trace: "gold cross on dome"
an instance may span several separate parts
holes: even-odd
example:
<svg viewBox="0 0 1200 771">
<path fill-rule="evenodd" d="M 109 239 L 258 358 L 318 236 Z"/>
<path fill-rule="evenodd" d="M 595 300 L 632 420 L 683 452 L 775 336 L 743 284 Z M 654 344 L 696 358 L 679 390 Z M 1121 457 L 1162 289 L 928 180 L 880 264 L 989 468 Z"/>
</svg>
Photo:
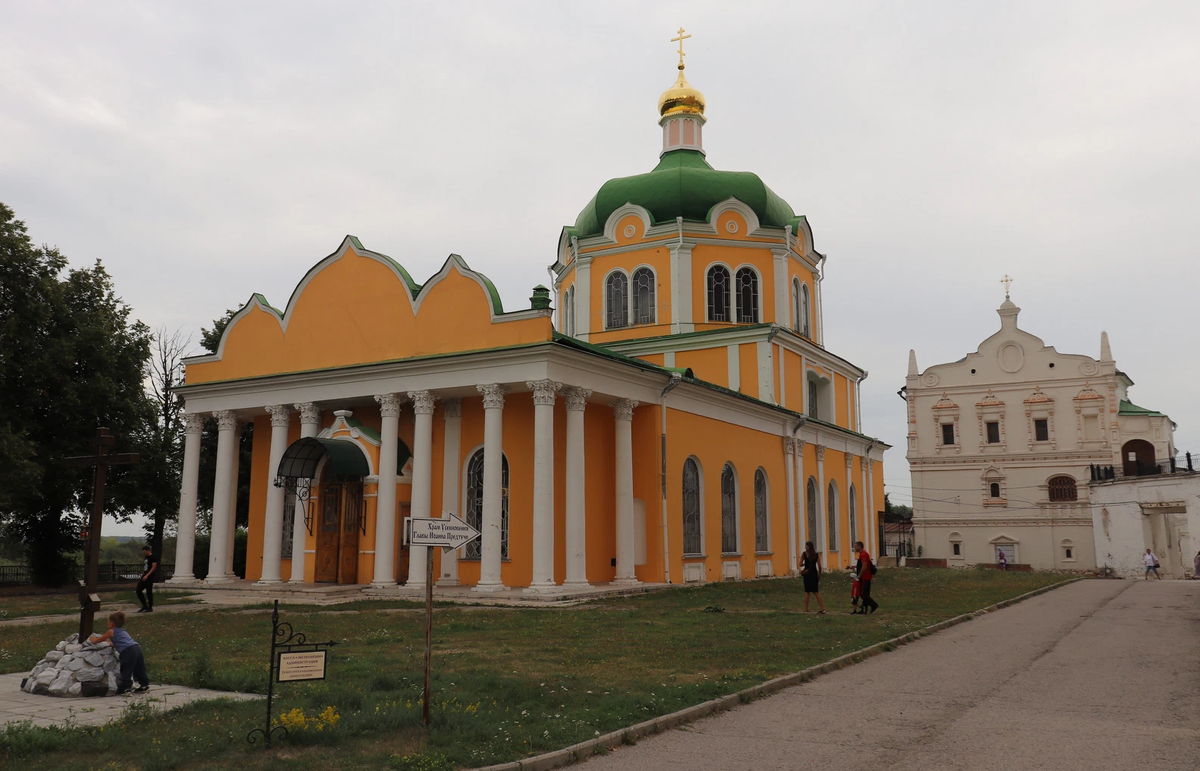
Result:
<svg viewBox="0 0 1200 771">
<path fill-rule="evenodd" d="M 678 31 L 678 37 L 671 39 L 671 42 L 679 42 L 678 52 L 680 69 L 684 64 L 683 58 L 685 55 L 683 48 L 683 41 L 693 36 L 689 34 L 684 34 L 684 28 L 680 27 Z"/>
<path fill-rule="evenodd" d="M 1013 281 L 1011 277 L 1006 274 L 1000 282 L 1004 285 L 1005 289 L 1006 299 L 1009 299 L 1009 292 L 1010 286 Z"/>
</svg>

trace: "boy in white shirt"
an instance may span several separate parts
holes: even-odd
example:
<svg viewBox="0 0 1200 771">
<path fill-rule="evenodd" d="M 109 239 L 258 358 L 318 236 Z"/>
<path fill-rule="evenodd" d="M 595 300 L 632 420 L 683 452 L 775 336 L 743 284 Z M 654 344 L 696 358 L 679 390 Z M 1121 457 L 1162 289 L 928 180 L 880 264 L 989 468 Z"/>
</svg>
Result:
<svg viewBox="0 0 1200 771">
<path fill-rule="evenodd" d="M 1162 579 L 1158 569 L 1159 567 L 1158 559 L 1151 549 L 1147 548 L 1143 558 L 1145 566 L 1144 580 L 1148 580 L 1152 570 L 1159 581 Z"/>
</svg>

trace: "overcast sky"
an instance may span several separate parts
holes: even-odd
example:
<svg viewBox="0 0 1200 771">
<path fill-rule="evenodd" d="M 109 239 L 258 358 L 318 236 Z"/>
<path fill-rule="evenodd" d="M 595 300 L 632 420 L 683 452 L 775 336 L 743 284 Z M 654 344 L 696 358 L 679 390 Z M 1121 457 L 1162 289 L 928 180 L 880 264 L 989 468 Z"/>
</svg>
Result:
<svg viewBox="0 0 1200 771">
<path fill-rule="evenodd" d="M 1196 400 L 1200 221 L 1200 3 L 614 3 L 34 3 L 0 0 L 0 198 L 25 220 L 35 241 L 58 245 L 76 266 L 101 259 L 142 321 L 193 332 L 258 291 L 280 307 L 305 271 L 353 233 L 369 248 L 390 254 L 422 282 L 454 251 L 495 281 L 508 308 L 526 307 L 531 287 L 546 281 L 559 233 L 606 179 L 650 170 L 660 149 L 656 98 L 675 78 L 674 29 L 689 29 L 687 78 L 707 96 L 706 150 L 715 168 L 755 171 L 812 224 L 817 249 L 828 255 L 824 296 L 827 346 L 871 372 L 864 386 L 864 430 L 894 445 L 884 461 L 894 499 L 908 500 L 903 386 L 909 347 L 924 367 L 960 358 L 999 327 L 1000 277 L 1011 273 L 1022 326 L 1063 351 L 1098 356 L 1100 331 L 1107 328 L 1118 365 L 1136 381 L 1131 399 L 1175 418 L 1179 450 L 1200 451 L 1200 403 Z"/>
</svg>

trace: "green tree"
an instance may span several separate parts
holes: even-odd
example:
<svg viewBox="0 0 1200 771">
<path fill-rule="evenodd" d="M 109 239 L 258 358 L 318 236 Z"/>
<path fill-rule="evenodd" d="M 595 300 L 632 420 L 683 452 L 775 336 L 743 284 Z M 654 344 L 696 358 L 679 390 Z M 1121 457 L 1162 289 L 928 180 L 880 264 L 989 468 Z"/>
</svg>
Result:
<svg viewBox="0 0 1200 771">
<path fill-rule="evenodd" d="M 67 269 L 67 260 L 55 247 L 34 247 L 25 227 L 10 208 L 0 203 L 0 492 L 0 522 L 7 537 L 20 539 L 37 583 L 61 583 L 79 545 L 78 536 L 91 495 L 92 475 L 86 470 L 65 465 L 65 457 L 91 452 L 90 441 L 98 426 L 108 426 L 118 438 L 118 448 L 125 449 L 149 416 L 142 380 L 150 350 L 150 329 L 130 317 L 130 308 L 116 296 L 111 278 L 99 262 L 87 268 Z M 136 491 L 120 483 L 127 470 L 112 469 L 113 493 L 107 500 L 107 512 L 126 519 L 137 507 Z"/>
<path fill-rule="evenodd" d="M 911 520 L 913 515 L 912 507 L 899 504 L 893 504 L 890 500 L 890 494 L 885 492 L 885 498 L 884 521 L 888 523 L 896 523 Z"/>
</svg>

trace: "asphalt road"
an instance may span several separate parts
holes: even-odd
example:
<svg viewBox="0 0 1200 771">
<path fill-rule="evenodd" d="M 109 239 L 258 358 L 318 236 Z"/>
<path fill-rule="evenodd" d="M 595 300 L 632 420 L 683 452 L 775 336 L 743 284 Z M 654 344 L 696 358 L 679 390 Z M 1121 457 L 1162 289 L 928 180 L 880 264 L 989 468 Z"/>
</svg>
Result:
<svg viewBox="0 0 1200 771">
<path fill-rule="evenodd" d="M 585 771 L 686 769 L 692 771 L 711 769 L 965 769 L 1056 769 L 1176 771 L 1200 769 L 1200 582 L 1091 580 L 1066 586 L 765 699 L 599 756 L 583 764 Z"/>
</svg>

